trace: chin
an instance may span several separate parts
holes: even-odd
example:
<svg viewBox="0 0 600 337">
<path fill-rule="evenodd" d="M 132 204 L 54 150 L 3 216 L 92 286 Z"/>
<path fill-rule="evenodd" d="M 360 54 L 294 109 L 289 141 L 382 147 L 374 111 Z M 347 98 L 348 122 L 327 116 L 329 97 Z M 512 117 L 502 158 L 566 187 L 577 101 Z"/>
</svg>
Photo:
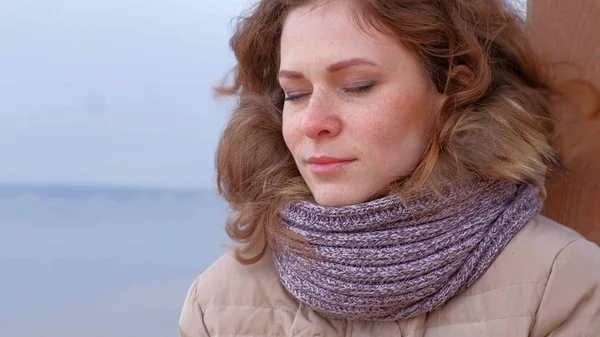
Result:
<svg viewBox="0 0 600 337">
<path fill-rule="evenodd" d="M 318 205 L 329 207 L 337 207 L 353 205 L 361 203 L 367 200 L 368 198 L 362 196 L 354 193 L 348 193 L 340 192 L 344 190 L 338 188 L 337 191 L 317 191 L 313 192 L 313 197 Z"/>
</svg>

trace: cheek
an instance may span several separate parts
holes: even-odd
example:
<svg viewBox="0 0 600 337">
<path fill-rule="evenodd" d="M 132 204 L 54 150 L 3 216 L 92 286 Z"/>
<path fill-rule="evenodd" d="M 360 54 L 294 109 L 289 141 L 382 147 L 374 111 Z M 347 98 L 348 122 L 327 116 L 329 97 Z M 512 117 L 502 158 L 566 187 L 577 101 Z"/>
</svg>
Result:
<svg viewBox="0 0 600 337">
<path fill-rule="evenodd" d="M 429 87 L 413 86 L 404 89 L 401 95 L 397 95 L 395 99 L 389 101 L 385 107 L 386 111 L 386 123 L 388 131 L 388 135 L 408 141 L 413 141 L 417 140 L 422 141 L 426 138 L 427 130 L 430 126 L 433 115 L 432 102 L 433 97 L 429 93 Z M 393 141 L 389 139 L 387 141 Z"/>
<path fill-rule="evenodd" d="M 284 114 L 282 121 L 282 133 L 285 143 L 290 151 L 294 154 L 293 149 L 298 140 L 298 129 L 290 118 Z"/>
<path fill-rule="evenodd" d="M 404 100 L 402 96 L 394 100 L 389 100 L 383 104 L 378 105 L 373 111 L 378 111 L 378 114 L 365 121 L 364 135 L 369 139 L 370 148 L 379 150 L 368 153 L 371 157 L 377 155 L 379 161 L 394 163 L 401 157 L 403 161 L 412 162 L 412 157 L 419 157 L 423 150 L 426 139 L 426 133 L 427 125 L 425 116 L 424 102 L 419 100 Z"/>
<path fill-rule="evenodd" d="M 414 123 L 414 116 L 401 99 L 394 100 L 382 101 L 383 104 L 378 104 L 372 111 L 377 112 L 366 122 L 366 126 L 364 129 L 374 146 L 381 149 L 397 148 L 400 143 L 411 133 Z"/>
</svg>

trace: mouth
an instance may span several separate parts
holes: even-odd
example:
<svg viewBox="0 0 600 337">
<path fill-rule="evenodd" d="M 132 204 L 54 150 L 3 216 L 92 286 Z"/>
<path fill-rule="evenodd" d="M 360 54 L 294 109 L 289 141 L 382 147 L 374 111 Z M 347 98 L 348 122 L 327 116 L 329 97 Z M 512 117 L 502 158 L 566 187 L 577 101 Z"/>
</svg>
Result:
<svg viewBox="0 0 600 337">
<path fill-rule="evenodd" d="M 334 174 L 339 172 L 343 170 L 345 166 L 355 161 L 357 159 L 345 158 L 338 158 L 323 156 L 318 157 L 311 157 L 307 160 L 310 170 L 313 174 L 322 175 Z"/>
</svg>

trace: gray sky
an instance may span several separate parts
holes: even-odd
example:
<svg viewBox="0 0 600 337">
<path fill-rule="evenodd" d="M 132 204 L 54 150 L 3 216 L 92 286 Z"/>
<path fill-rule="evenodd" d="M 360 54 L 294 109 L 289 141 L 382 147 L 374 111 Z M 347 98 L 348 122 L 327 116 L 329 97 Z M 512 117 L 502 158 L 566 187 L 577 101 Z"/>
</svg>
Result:
<svg viewBox="0 0 600 337">
<path fill-rule="evenodd" d="M 225 103 L 214 102 L 210 89 L 234 63 L 229 50 L 230 20 L 249 4 L 250 0 L 56 0 L 0 1 L 0 182 L 41 182 L 210 187 L 213 181 L 213 157 L 217 139 L 228 113 Z"/>
<path fill-rule="evenodd" d="M 218 136 L 228 112 L 224 102 L 214 102 L 210 89 L 234 63 L 228 48 L 230 21 L 248 2 L 241 0 L 112 0 L 92 1 L 70 0 L 20 0 L 0 2 L 0 182 L 64 182 L 73 183 L 184 186 L 211 186 L 213 178 L 213 156 Z"/>
</svg>

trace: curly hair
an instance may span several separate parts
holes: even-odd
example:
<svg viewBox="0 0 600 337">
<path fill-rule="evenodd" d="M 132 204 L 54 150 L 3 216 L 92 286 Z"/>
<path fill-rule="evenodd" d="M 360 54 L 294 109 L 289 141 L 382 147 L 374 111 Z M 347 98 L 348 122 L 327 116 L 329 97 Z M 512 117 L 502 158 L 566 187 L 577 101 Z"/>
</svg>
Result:
<svg viewBox="0 0 600 337">
<path fill-rule="evenodd" d="M 433 136 L 417 167 L 410 175 L 392 183 L 386 193 L 407 194 L 420 188 L 463 176 L 479 176 L 494 179 L 507 179 L 537 184 L 544 192 L 544 181 L 548 171 L 559 164 L 551 143 L 556 126 L 550 116 L 549 105 L 554 93 L 540 68 L 539 60 L 529 46 L 524 22 L 511 6 L 500 0 L 363 0 L 354 2 L 353 21 L 364 31 L 373 30 L 393 36 L 417 55 L 435 89 L 447 97 L 437 116 Z M 305 0 L 261 0 L 238 20 L 230 44 L 238 63 L 231 73 L 233 81 L 215 88 L 218 95 L 237 96 L 238 103 L 222 134 L 216 156 L 218 190 L 233 211 L 226 225 L 227 234 L 238 244 L 235 249 L 236 257 L 241 263 L 250 264 L 259 260 L 269 246 L 274 247 L 278 239 L 301 245 L 301 240 L 285 230 L 278 220 L 278 212 L 283 205 L 292 201 L 310 198 L 310 191 L 301 177 L 282 136 L 282 113 L 284 94 L 278 82 L 280 36 L 288 12 L 295 7 L 324 2 Z"/>
</svg>

